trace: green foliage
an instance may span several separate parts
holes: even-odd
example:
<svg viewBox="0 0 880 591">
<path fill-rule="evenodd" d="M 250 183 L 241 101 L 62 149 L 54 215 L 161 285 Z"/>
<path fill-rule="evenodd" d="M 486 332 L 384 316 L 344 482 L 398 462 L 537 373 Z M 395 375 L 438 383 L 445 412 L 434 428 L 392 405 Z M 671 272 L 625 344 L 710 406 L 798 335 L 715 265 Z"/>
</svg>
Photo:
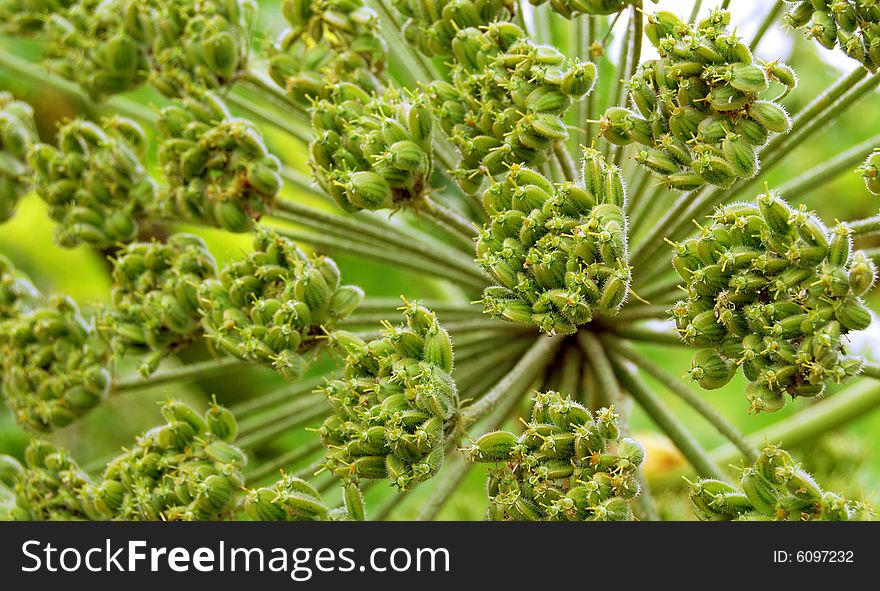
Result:
<svg viewBox="0 0 880 591">
<path fill-rule="evenodd" d="M 838 47 L 847 55 L 862 64 L 867 69 L 875 72 L 880 64 L 880 5 L 874 0 L 825 0 L 817 1 L 795 0 L 784 0 L 790 4 L 795 4 L 784 14 L 784 20 L 791 28 L 803 28 L 805 35 L 827 49 Z"/>
</svg>

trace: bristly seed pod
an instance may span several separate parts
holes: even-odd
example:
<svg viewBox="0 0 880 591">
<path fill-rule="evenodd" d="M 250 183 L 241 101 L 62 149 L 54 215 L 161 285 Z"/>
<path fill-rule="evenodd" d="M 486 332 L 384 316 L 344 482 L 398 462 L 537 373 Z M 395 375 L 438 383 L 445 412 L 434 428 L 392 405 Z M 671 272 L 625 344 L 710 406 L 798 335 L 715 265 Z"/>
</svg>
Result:
<svg viewBox="0 0 880 591">
<path fill-rule="evenodd" d="M 457 389 L 451 376 L 452 346 L 447 333 L 438 323 L 435 314 L 417 303 L 407 303 L 403 309 L 407 324 L 398 326 L 386 325 L 387 334 L 382 338 L 367 343 L 341 331 L 333 336 L 334 347 L 345 357 L 345 371 L 342 379 L 330 381 L 320 389 L 335 411 L 319 429 L 322 441 L 328 447 L 326 467 L 349 483 L 355 483 L 360 479 L 390 479 L 392 484 L 403 490 L 436 474 L 442 463 L 446 445 L 458 426 L 459 407 Z"/>
<path fill-rule="evenodd" d="M 690 484 L 690 498 L 695 515 L 702 520 L 723 521 L 738 520 L 745 521 L 782 520 L 797 521 L 849 521 L 865 519 L 870 515 L 870 508 L 862 502 L 846 500 L 837 494 L 823 491 L 813 479 L 800 465 L 796 464 L 786 451 L 774 445 L 768 445 L 762 451 L 754 465 L 746 467 L 742 470 L 739 483 L 741 490 L 718 480 L 702 479 Z"/>
<path fill-rule="evenodd" d="M 514 166 L 502 182 L 495 183 L 486 190 L 483 200 L 493 219 L 482 230 L 476 246 L 478 261 L 499 284 L 484 290 L 482 302 L 488 314 L 535 327 L 550 334 L 569 334 L 592 320 L 594 313 L 614 316 L 628 295 L 631 276 L 627 251 L 627 218 L 623 211 L 626 197 L 624 185 L 617 167 L 607 165 L 597 150 L 585 149 L 581 183 L 567 182 L 556 188 L 544 177 L 532 170 Z"/>
<path fill-rule="evenodd" d="M 778 102 L 796 86 L 797 80 L 790 68 L 778 62 L 754 61 L 749 49 L 735 34 L 728 31 L 729 15 L 726 11 L 714 11 L 711 16 L 694 27 L 667 12 L 649 16 L 645 31 L 661 58 L 643 62 L 628 86 L 630 98 L 641 114 L 619 107 L 610 107 L 600 121 L 600 134 L 613 144 L 624 145 L 635 142 L 646 148 L 636 152 L 636 162 L 660 177 L 668 189 L 694 192 L 706 183 L 724 188 L 731 186 L 736 180 L 754 177 L 758 169 L 757 151 L 766 142 L 770 133 L 787 133 L 791 126 L 790 118 Z M 773 100 L 762 100 L 772 81 L 782 84 L 786 90 Z"/>
<path fill-rule="evenodd" d="M 852 253 L 851 231 L 844 223 L 831 230 L 803 208 L 794 210 L 773 191 L 758 196 L 756 204 L 732 204 L 719 209 L 696 237 L 677 245 L 673 265 L 686 284 L 688 299 L 679 303 L 670 311 L 679 334 L 687 343 L 702 348 L 694 356 L 690 376 L 707 389 L 726 385 L 739 366 L 750 383 L 746 393 L 754 412 L 779 410 L 785 405 L 786 394 L 792 397 L 821 395 L 828 381 L 840 382 L 860 372 L 861 360 L 846 353 L 846 333 L 868 327 L 872 316 L 860 299 L 874 283 L 875 267 L 863 253 Z"/>
<path fill-rule="evenodd" d="M 876 149 L 868 156 L 863 166 L 859 168 L 859 172 L 863 178 L 867 189 L 872 193 L 876 195 L 880 195 L 880 149 Z"/>
<path fill-rule="evenodd" d="M 639 443 L 629 438 L 620 438 L 617 417 L 612 408 L 604 408 L 592 413 L 578 403 L 553 391 L 533 393 L 532 415 L 522 435 L 501 431 L 484 434 L 465 449 L 466 457 L 472 461 L 497 465 L 489 472 L 489 517 L 496 520 L 535 520 L 580 521 L 632 520 L 632 501 L 641 491 L 635 474 L 645 457 L 645 451 Z"/>
<path fill-rule="evenodd" d="M 333 260 L 324 256 L 307 256 L 292 242 L 269 231 L 262 230 L 256 233 L 253 252 L 241 260 L 232 261 L 220 271 L 218 278 L 203 281 L 198 292 L 199 305 L 206 334 L 221 349 L 232 355 L 269 366 L 291 379 L 298 377 L 307 365 L 304 355 L 317 350 L 334 324 L 348 316 L 363 299 L 363 293 L 358 287 L 340 284 L 339 270 Z"/>
</svg>

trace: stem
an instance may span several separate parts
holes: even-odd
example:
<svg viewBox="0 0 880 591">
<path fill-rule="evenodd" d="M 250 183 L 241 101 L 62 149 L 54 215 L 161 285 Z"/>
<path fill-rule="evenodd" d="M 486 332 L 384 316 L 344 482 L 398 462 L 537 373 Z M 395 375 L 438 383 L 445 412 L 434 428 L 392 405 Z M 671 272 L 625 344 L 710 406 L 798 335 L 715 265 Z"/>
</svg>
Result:
<svg viewBox="0 0 880 591">
<path fill-rule="evenodd" d="M 310 424 L 314 421 L 326 417 L 330 408 L 326 405 L 313 405 L 316 407 L 312 412 L 305 414 L 286 417 L 283 420 L 275 422 L 260 430 L 250 433 L 236 441 L 236 445 L 244 449 L 254 449 L 266 443 L 277 439 L 287 432 L 299 427 Z"/>
<path fill-rule="evenodd" d="M 434 519 L 452 495 L 458 488 L 474 465 L 473 463 L 468 461 L 461 455 L 457 455 L 447 461 L 438 477 L 430 496 L 423 504 L 415 520 L 420 521 L 429 521 Z"/>
<path fill-rule="evenodd" d="M 791 195 L 788 201 L 799 200 L 804 195 L 819 188 L 832 181 L 839 175 L 845 172 L 849 172 L 851 168 L 862 162 L 880 142 L 880 133 L 870 138 L 829 160 L 805 172 L 784 184 L 779 188 L 779 192 L 784 195 Z"/>
<path fill-rule="evenodd" d="M 577 179 L 578 175 L 575 163 L 571 155 L 566 148 L 565 144 L 562 141 L 554 143 L 553 148 L 554 154 L 562 170 L 565 180 L 573 182 Z"/>
<path fill-rule="evenodd" d="M 655 363 L 631 347 L 619 342 L 610 341 L 610 346 L 613 350 L 634 363 L 671 392 L 680 398 L 697 412 L 723 436 L 736 446 L 744 456 L 752 462 L 757 459 L 759 452 L 735 426 L 726 419 L 712 406 L 696 394 L 680 380 L 668 373 L 659 365 Z"/>
<path fill-rule="evenodd" d="M 513 396 L 517 398 L 522 394 L 542 367 L 547 364 L 562 344 L 562 337 L 549 337 L 542 335 L 535 340 L 533 344 L 517 363 L 488 393 L 462 412 L 462 423 L 466 424 L 476 421 L 490 412 L 507 396 Z"/>
<path fill-rule="evenodd" d="M 307 445 L 294 448 L 253 469 L 245 474 L 246 481 L 249 483 L 255 483 L 275 473 L 284 468 L 296 465 L 301 461 L 309 457 L 323 448 L 323 443 L 319 440 L 315 440 Z"/>
<path fill-rule="evenodd" d="M 765 34 L 776 18 L 784 6 L 784 0 L 778 0 L 764 18 L 754 36 L 750 44 L 750 49 L 754 52 Z"/>
<path fill-rule="evenodd" d="M 634 305 L 623 308 L 614 318 L 615 324 L 620 324 L 650 319 L 659 319 L 664 320 L 669 318 L 669 307 L 665 305 L 643 305 Z"/>
<path fill-rule="evenodd" d="M 865 236 L 880 233 L 880 214 L 872 217 L 849 222 L 846 224 L 852 229 L 854 236 Z"/>
<path fill-rule="evenodd" d="M 273 215 L 283 220 L 302 225 L 318 231 L 328 231 L 341 238 L 389 246 L 429 260 L 436 264 L 449 266 L 461 272 L 482 275 L 475 266 L 472 258 L 441 244 L 422 244 L 422 239 L 409 233 L 405 233 L 399 228 L 375 219 L 358 219 L 351 216 L 342 216 L 333 214 L 286 199 L 279 199 L 275 201 Z"/>
<path fill-rule="evenodd" d="M 611 98 L 610 105 L 619 105 L 624 95 L 624 89 L 626 81 L 622 77 L 628 69 L 629 59 L 629 53 L 634 26 L 628 26 L 624 34 L 618 59 L 614 72 L 612 80 L 617 80 L 614 84 L 614 93 Z M 606 142 L 606 147 L 604 153 L 604 157 L 606 161 L 610 161 L 612 148 L 619 149 L 610 142 Z M 634 24 L 631 12 L 630 25 Z"/>
<path fill-rule="evenodd" d="M 596 335 L 588 331 L 579 331 L 578 336 L 578 341 L 584 354 L 585 360 L 591 367 L 593 376 L 594 394 L 591 398 L 597 408 L 612 407 L 620 394 L 620 388 L 612 367 L 605 350 Z"/>
<path fill-rule="evenodd" d="M 880 406 L 880 384 L 871 380 L 860 380 L 859 382 L 824 399 L 805 407 L 797 413 L 749 435 L 748 438 L 754 445 L 761 446 L 768 442 L 781 444 L 787 447 L 794 447 L 814 440 L 824 434 L 858 419 L 866 416 Z M 709 453 L 713 461 L 721 465 L 730 465 L 742 457 L 739 448 L 729 443 L 720 446 Z M 664 483 L 679 483 L 682 476 L 687 476 L 687 471 L 679 469 L 664 475 L 660 480 Z"/>
<path fill-rule="evenodd" d="M 268 426 L 276 423 L 286 418 L 299 415 L 304 411 L 314 408 L 316 404 L 319 405 L 325 400 L 321 391 L 300 396 L 290 402 L 268 410 L 263 413 L 257 414 L 253 414 L 247 418 L 238 422 L 238 431 L 239 437 L 246 437 Z"/>
<path fill-rule="evenodd" d="M 274 116 L 266 111 L 265 107 L 256 105 L 245 97 L 232 93 L 228 93 L 225 98 L 227 102 L 243 111 L 249 116 L 265 125 L 269 126 L 285 133 L 308 145 L 312 138 L 312 130 L 308 127 L 300 126 L 295 124 L 296 119 L 286 116 L 282 117 L 277 114 Z"/>
<path fill-rule="evenodd" d="M 186 382 L 217 377 L 235 370 L 239 370 L 253 366 L 235 357 L 224 357 L 213 359 L 165 370 L 158 371 L 147 377 L 136 377 L 118 380 L 111 385 L 111 391 L 112 395 L 142 391 L 173 383 Z"/>
<path fill-rule="evenodd" d="M 688 345 L 681 340 L 675 333 L 656 331 L 648 328 L 640 327 L 624 327 L 613 331 L 614 335 L 620 338 L 628 340 L 661 344 L 671 346 L 687 347 Z"/>
<path fill-rule="evenodd" d="M 687 213 L 701 190 L 697 191 L 681 194 L 673 205 L 653 227 L 651 233 L 641 241 L 631 257 L 631 265 L 635 268 L 642 268 L 647 260 L 653 257 L 658 247 L 662 244 L 670 226 L 682 219 L 689 219 Z"/>
<path fill-rule="evenodd" d="M 237 419 L 241 420 L 249 415 L 288 400 L 311 392 L 326 381 L 339 378 L 342 374 L 338 371 L 325 376 L 320 376 L 304 381 L 286 385 L 229 407 L 229 409 Z"/>
<path fill-rule="evenodd" d="M 702 0 L 695 0 L 691 13 L 688 20 L 689 24 L 695 24 L 702 6 Z"/>
<path fill-rule="evenodd" d="M 454 374 L 455 381 L 464 384 L 475 382 L 493 368 L 506 362 L 510 362 L 520 357 L 528 347 L 528 341 L 520 339 L 502 346 L 493 341 L 493 350 L 475 359 L 471 362 L 457 365 Z"/>
<path fill-rule="evenodd" d="M 629 66 L 627 78 L 623 85 L 618 89 L 621 90 L 634 77 L 638 70 L 640 63 L 642 48 L 644 25 L 642 5 L 642 0 L 638 0 L 630 5 L 630 22 L 632 30 L 631 39 L 631 47 L 629 53 Z M 614 164 L 620 166 L 626 146 L 615 146 Z M 624 90 L 623 95 L 623 101 L 626 102 L 626 93 Z M 624 67 L 623 62 L 620 67 Z"/>
<path fill-rule="evenodd" d="M 412 209 L 417 213 L 426 215 L 440 222 L 447 230 L 451 230 L 456 236 L 467 244 L 473 249 L 473 238 L 477 236 L 479 232 L 474 222 L 466 218 L 458 212 L 439 203 L 427 195 L 423 195 L 412 203 Z"/>
<path fill-rule="evenodd" d="M 862 373 L 867 377 L 875 379 L 880 380 L 880 364 L 873 363 L 869 362 L 864 362 L 862 369 Z"/>
<path fill-rule="evenodd" d="M 701 476 L 725 480 L 725 475 L 679 419 L 670 413 L 665 407 L 662 402 L 634 372 L 627 368 L 617 358 L 611 358 L 611 363 L 618 380 L 625 390 L 629 392 L 655 423 L 670 439 L 695 468 Z"/>
<path fill-rule="evenodd" d="M 582 374 L 582 368 L 583 356 L 579 349 L 575 347 L 569 347 L 564 354 L 560 370 L 558 390 L 563 396 L 567 395 L 577 400 L 580 379 Z"/>
<path fill-rule="evenodd" d="M 418 274 L 426 273 L 443 279 L 481 289 L 487 285 L 488 280 L 475 268 L 467 273 L 453 269 L 448 266 L 440 266 L 417 256 L 396 250 L 376 248 L 365 244 L 348 240 L 285 228 L 273 227 L 278 234 L 295 241 L 302 241 L 327 250 L 361 258 L 369 259 L 383 263 L 390 263 L 414 271 Z"/>
</svg>

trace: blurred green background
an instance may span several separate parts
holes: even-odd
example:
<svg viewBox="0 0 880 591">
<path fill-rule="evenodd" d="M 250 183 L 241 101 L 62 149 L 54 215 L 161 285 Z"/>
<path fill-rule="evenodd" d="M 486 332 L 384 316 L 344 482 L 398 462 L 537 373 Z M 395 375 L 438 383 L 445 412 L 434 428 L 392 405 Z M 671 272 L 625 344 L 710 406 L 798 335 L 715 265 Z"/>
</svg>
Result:
<svg viewBox="0 0 880 591">
<path fill-rule="evenodd" d="M 113 398 L 81 421 L 51 437 L 69 447 L 84 466 L 91 467 L 145 429 L 161 422 L 158 403 L 168 397 L 182 398 L 203 407 L 213 395 L 223 404 L 233 404 L 282 385 L 281 379 L 265 371 L 251 370 L 216 379 Z M 32 194 L 20 203 L 18 214 L 0 227 L 0 253 L 8 257 L 44 291 L 68 293 L 85 308 L 109 300 L 109 266 L 102 254 L 87 248 L 63 249 L 53 243 L 53 229 L 42 202 Z M 876 503 L 873 491 L 880 490 L 880 412 L 864 417 L 818 445 L 835 449 L 829 466 L 812 466 L 813 470 L 830 472 L 827 488 L 844 487 L 847 494 L 863 494 Z M 768 178 L 769 187 L 777 187 L 876 133 L 880 118 L 880 94 L 875 92 L 852 107 L 844 117 L 792 151 Z M 880 199 L 869 194 L 855 171 L 848 171 L 816 191 L 784 197 L 816 210 L 827 223 L 876 215 Z M 361 284 L 369 296 L 456 297 L 455 290 L 429 279 L 345 257 L 336 257 L 347 283 Z M 76 95 L 31 81 L 0 66 L 0 87 L 33 104 L 43 140 L 49 141 L 59 121 L 82 114 L 84 105 Z M 764 59 L 784 58 L 800 75 L 800 86 L 784 102 L 796 111 L 838 78 L 841 71 L 798 33 L 788 33 L 789 46 L 782 55 L 768 54 L 765 46 L 758 52 Z M 810 401 L 799 400 L 774 415 L 748 416 L 741 375 L 724 389 L 700 393 L 737 426 L 748 433 L 791 414 Z M 439 517 L 446 519 L 481 519 L 485 510 L 485 468 L 477 465 Z M 649 448 L 649 474 L 680 462 L 676 453 L 638 408 L 632 410 L 632 430 Z M 652 382 L 674 413 L 681 417 L 708 449 L 722 443 L 722 438 L 683 403 Z M 220 264 L 249 248 L 250 237 L 222 232 L 180 227 L 203 234 Z M 304 145 L 267 129 L 266 138 L 273 151 L 289 165 L 305 172 Z M 29 436 L 15 425 L 5 408 L 0 409 L 0 453 L 20 454 Z M 253 462 L 261 461 L 317 437 L 306 429 L 297 429 L 257 449 Z M 643 351 L 680 376 L 690 367 L 690 354 L 685 348 L 645 347 Z M 257 44 L 268 42 L 277 35 L 280 20 L 277 2 L 260 2 L 261 31 L 268 31 L 256 39 Z M 34 43 L 0 37 L 0 50 L 37 62 L 41 48 Z M 665 515 L 672 518 L 688 518 L 681 491 L 655 491 L 655 496 L 670 505 Z M 413 517 L 430 485 L 415 490 L 395 515 L 400 518 Z M 880 328 L 875 321 L 863 353 L 880 361 Z M 150 108 L 163 104 L 159 96 L 146 89 L 131 95 Z M 391 492 L 383 485 L 370 488 L 367 503 L 378 503 Z M 206 352 L 195 348 L 166 363 L 170 365 L 204 357 Z M 601 59 L 604 75 L 598 97 L 608 96 L 608 54 Z M 312 372 L 315 376 L 328 368 L 329 360 L 320 360 Z M 314 199 L 287 189 L 288 197 L 303 200 Z M 800 450 L 801 457 L 817 456 L 810 450 Z M 870 307 L 877 310 L 880 299 L 875 295 Z"/>
</svg>

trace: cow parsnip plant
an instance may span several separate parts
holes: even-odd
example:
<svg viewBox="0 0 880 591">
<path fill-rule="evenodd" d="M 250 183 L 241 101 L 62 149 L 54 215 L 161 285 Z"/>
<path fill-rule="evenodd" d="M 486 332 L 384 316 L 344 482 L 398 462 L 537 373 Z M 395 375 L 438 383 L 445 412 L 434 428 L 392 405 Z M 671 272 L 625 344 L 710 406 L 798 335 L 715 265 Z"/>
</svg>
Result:
<svg viewBox="0 0 880 591">
<path fill-rule="evenodd" d="M 16 422 L 34 436 L 22 460 L 0 455 L 0 481 L 13 498 L 6 515 L 12 519 L 313 520 L 386 519 L 418 488 L 420 519 L 433 519 L 478 464 L 486 465 L 488 520 L 649 520 L 661 515 L 645 479 L 646 449 L 629 430 L 629 407 L 638 404 L 686 459 L 693 516 L 709 520 L 849 520 L 871 518 L 869 505 L 825 489 L 779 445 L 800 446 L 880 405 L 880 368 L 851 351 L 848 339 L 873 321 L 865 300 L 876 280 L 877 249 L 859 250 L 862 238 L 880 231 L 880 217 L 842 222 L 793 204 L 801 187 L 814 187 L 858 166 L 870 193 L 880 193 L 880 156 L 865 142 L 778 189 L 760 182 L 790 148 L 807 140 L 880 83 L 880 3 L 869 0 L 773 2 L 752 39 L 740 38 L 723 3 L 702 20 L 700 0 L 687 15 L 655 11 L 641 1 L 495 0 L 283 0 L 284 31 L 276 41 L 256 29 L 258 8 L 251 0 L 0 0 L 0 27 L 5 35 L 33 39 L 44 53 L 43 65 L 0 52 L 0 65 L 42 85 L 78 92 L 88 109 L 41 139 L 30 106 L 0 91 L 0 216 L 15 225 L 16 203 L 31 190 L 47 204 L 59 246 L 96 248 L 109 258 L 113 293 L 106 304 L 80 306 L 64 294 L 42 293 L 5 258 L 0 258 L 0 366 L 3 396 Z M 162 385 L 169 393 L 160 424 L 103 462 L 84 470 L 68 450 L 46 440 L 112 397 Z M 798 88 L 795 70 L 757 48 L 768 29 L 786 26 L 852 58 L 856 68 L 793 114 L 781 102 Z M 442 282 L 449 297 L 434 301 L 380 299 L 349 283 L 331 256 L 337 253 Z M 214 401 L 202 412 L 174 398 L 175 384 L 255 369 L 280 375 L 289 385 L 225 408 Z M 740 373 L 746 378 L 742 412 L 769 413 L 794 403 L 801 410 L 767 429 L 742 434 L 679 376 L 711 391 Z M 180 223 L 253 235 L 253 249 L 219 266 L 202 238 L 177 229 Z M 731 443 L 708 452 L 644 378 L 677 395 Z M 646 342 L 693 349 L 691 367 L 662 367 L 639 351 Z M 308 428 L 312 439 L 272 458 L 252 454 L 273 439 Z M 168 367 L 164 362 L 200 342 L 213 354 L 205 361 Z M 264 135 L 302 146 L 311 176 L 296 171 L 300 153 L 274 153 Z M 627 20 L 618 56 L 605 57 L 612 27 Z M 383 502 L 365 506 L 363 492 L 377 483 L 387 486 Z M 152 88 L 156 109 L 144 109 L 130 94 Z M 601 108 L 596 84 L 608 90 L 610 104 Z"/>
</svg>

